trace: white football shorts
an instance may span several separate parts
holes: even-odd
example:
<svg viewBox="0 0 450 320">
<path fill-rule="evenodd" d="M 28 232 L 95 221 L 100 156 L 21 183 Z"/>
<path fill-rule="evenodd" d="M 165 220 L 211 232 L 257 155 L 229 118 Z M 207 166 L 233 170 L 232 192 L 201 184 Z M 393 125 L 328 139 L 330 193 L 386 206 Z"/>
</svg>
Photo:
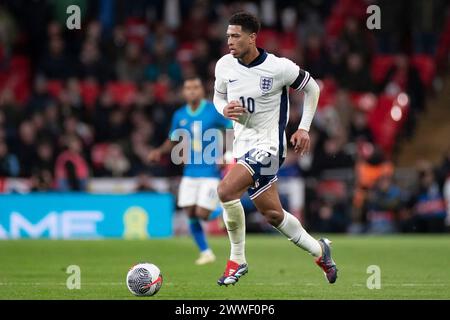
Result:
<svg viewBox="0 0 450 320">
<path fill-rule="evenodd" d="M 183 177 L 180 184 L 179 188 L 178 201 L 178 206 L 182 208 L 196 205 L 197 206 L 213 211 L 218 207 L 220 201 L 219 200 L 217 192 L 217 188 L 220 180 L 218 178 L 188 177 Z"/>
</svg>

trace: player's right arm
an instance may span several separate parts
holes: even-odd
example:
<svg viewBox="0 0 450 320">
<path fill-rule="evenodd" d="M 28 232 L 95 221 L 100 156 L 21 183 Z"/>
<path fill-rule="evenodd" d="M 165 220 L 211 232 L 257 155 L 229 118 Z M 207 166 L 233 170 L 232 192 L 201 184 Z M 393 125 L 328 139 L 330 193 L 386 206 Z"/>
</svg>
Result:
<svg viewBox="0 0 450 320">
<path fill-rule="evenodd" d="M 243 115 L 243 114 L 247 112 L 245 108 L 240 104 L 240 102 L 233 100 L 224 107 L 223 112 L 224 117 L 235 121 L 240 121 L 239 117 Z"/>
<path fill-rule="evenodd" d="M 173 115 L 169 132 L 168 137 L 165 141 L 161 146 L 150 151 L 147 157 L 148 162 L 156 162 L 160 161 L 161 157 L 166 154 L 170 153 L 172 149 L 176 144 L 177 142 L 172 139 L 171 139 L 173 134 L 175 130 L 179 128 L 179 111 Z"/>
<path fill-rule="evenodd" d="M 246 113 L 246 109 L 240 104 L 240 102 L 235 100 L 228 102 L 227 95 L 227 79 L 222 78 L 223 72 L 223 59 L 220 59 L 217 63 L 215 69 L 215 75 L 214 96 L 213 101 L 217 111 L 221 114 L 226 118 L 236 121 L 238 121 L 240 116 Z"/>
<path fill-rule="evenodd" d="M 150 151 L 147 158 L 149 162 L 157 162 L 161 160 L 162 155 L 170 153 L 170 152 L 177 142 L 173 141 L 169 140 L 171 139 L 166 139 L 166 140 L 161 146 Z"/>
</svg>

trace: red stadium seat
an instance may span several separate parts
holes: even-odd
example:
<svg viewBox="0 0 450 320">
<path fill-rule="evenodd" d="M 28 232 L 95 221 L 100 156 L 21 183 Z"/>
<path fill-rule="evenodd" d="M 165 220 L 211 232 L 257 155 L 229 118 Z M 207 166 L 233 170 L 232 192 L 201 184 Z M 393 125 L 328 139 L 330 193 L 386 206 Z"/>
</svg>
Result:
<svg viewBox="0 0 450 320">
<path fill-rule="evenodd" d="M 0 177 L 0 193 L 1 193 L 5 192 L 6 188 L 6 178 L 2 177 Z"/>
<path fill-rule="evenodd" d="M 110 82 L 106 85 L 106 89 L 111 93 L 114 100 L 117 104 L 123 107 L 127 107 L 133 103 L 135 99 L 137 89 L 134 83 L 128 82 Z"/>
<path fill-rule="evenodd" d="M 128 42 L 132 42 L 136 43 L 140 46 L 142 47 L 144 45 L 145 39 L 148 33 L 148 28 L 146 23 L 144 19 L 133 17 L 131 17 L 126 19 L 125 24 L 125 31 Z"/>
<path fill-rule="evenodd" d="M 377 107 L 368 113 L 368 123 L 374 135 L 375 141 L 386 154 L 390 155 L 395 144 L 396 138 L 401 129 L 405 119 L 408 115 L 409 105 L 406 98 L 406 102 L 399 102 L 399 97 L 405 94 L 401 94 L 397 97 L 393 97 L 388 95 L 381 95 L 378 99 Z"/>
<path fill-rule="evenodd" d="M 448 54 L 450 51 L 450 15 L 448 15 L 447 18 L 445 25 L 441 33 L 441 36 L 438 42 L 437 48 L 436 51 L 436 61 L 439 69 L 444 69 L 447 64 L 448 58 Z"/>
<path fill-rule="evenodd" d="M 318 80 L 318 82 L 320 89 L 320 94 L 318 104 L 318 108 L 320 109 L 329 106 L 333 106 L 335 103 L 335 97 L 337 89 L 337 86 L 334 80 L 330 78 L 326 78 L 322 80 Z"/>
<path fill-rule="evenodd" d="M 383 80 L 390 68 L 394 65 L 395 59 L 396 58 L 392 55 L 378 55 L 373 58 L 372 63 L 371 70 L 372 78 L 374 82 L 379 84 Z"/>
<path fill-rule="evenodd" d="M 353 17 L 360 21 L 365 21 L 367 4 L 362 0 L 339 0 L 334 6 L 332 10 L 330 15 L 326 21 L 326 31 L 327 36 L 332 38 L 336 38 L 340 36 L 345 25 L 346 20 L 351 17 Z"/>
<path fill-rule="evenodd" d="M 94 168 L 99 169 L 103 167 L 107 152 L 109 147 L 109 143 L 98 143 L 93 146 L 91 150 L 91 158 L 92 164 Z"/>
<path fill-rule="evenodd" d="M 13 87 L 13 91 L 16 99 L 20 104 L 25 104 L 28 100 L 30 96 L 30 86 L 28 82 L 29 81 L 21 80 L 16 83 Z"/>
<path fill-rule="evenodd" d="M 343 7 L 347 17 L 351 16 L 361 21 L 365 21 L 367 15 L 366 11 L 367 7 L 367 1 L 363 0 L 340 0 L 340 5 Z"/>
<path fill-rule="evenodd" d="M 13 91 L 16 99 L 19 103 L 24 104 L 27 100 L 30 94 L 30 88 L 31 70 L 30 61 L 27 57 L 19 55 L 14 55 L 11 59 L 8 70 L 3 74 L 7 74 L 6 82 L 5 85 L 8 85 Z M 2 81 L 5 79 L 1 79 Z"/>
<path fill-rule="evenodd" d="M 351 92 L 349 95 L 353 105 L 358 109 L 365 112 L 369 112 L 373 110 L 373 109 L 377 107 L 378 99 L 378 97 L 374 94 L 370 92 L 361 93 L 359 92 Z"/>
<path fill-rule="evenodd" d="M 345 20 L 343 17 L 337 16 L 335 17 L 331 17 L 331 18 L 327 20 L 326 27 L 327 32 L 326 34 L 331 37 L 336 38 L 341 34 L 342 29 L 343 29 L 345 24 Z"/>
<path fill-rule="evenodd" d="M 271 29 L 262 29 L 258 34 L 257 42 L 259 47 L 260 46 L 265 48 L 268 47 L 274 47 L 274 46 L 278 48 L 279 40 L 279 33 Z"/>
<path fill-rule="evenodd" d="M 347 196 L 347 189 L 345 184 L 346 183 L 341 180 L 323 180 L 319 181 L 316 188 L 316 192 L 323 198 L 331 198 L 337 200 L 342 200 L 346 198 Z"/>
<path fill-rule="evenodd" d="M 165 101 L 167 97 L 169 92 L 169 88 L 167 84 L 163 82 L 155 82 L 153 86 L 155 100 L 159 102 L 163 102 Z"/>
<path fill-rule="evenodd" d="M 63 89 L 64 85 L 62 80 L 48 80 L 47 83 L 47 88 L 48 92 L 52 97 L 57 98 L 59 97 Z"/>
<path fill-rule="evenodd" d="M 432 57 L 427 55 L 414 55 L 411 59 L 411 63 L 418 69 L 421 79 L 425 87 L 428 88 L 431 86 L 435 75 L 436 70 L 435 63 Z"/>
<path fill-rule="evenodd" d="M 28 57 L 22 56 L 16 55 L 18 56 L 13 56 L 10 63 L 10 70 L 16 73 L 22 73 L 29 76 L 31 73 L 30 61 Z"/>
<path fill-rule="evenodd" d="M 433 81 L 435 74 L 436 70 L 435 63 L 432 57 L 427 55 L 416 55 L 411 58 L 411 63 L 418 69 L 421 79 L 423 83 L 426 87 L 430 87 Z M 395 63 L 395 56 L 391 55 L 378 55 L 373 58 L 371 69 L 372 77 L 375 83 L 379 83 L 383 80 L 386 75 L 388 71 Z"/>
<path fill-rule="evenodd" d="M 100 87 L 98 83 L 94 81 L 82 81 L 80 84 L 81 97 L 82 97 L 84 103 L 87 108 L 91 108 L 95 105 L 98 95 L 99 97 L 100 91 Z"/>
<path fill-rule="evenodd" d="M 290 57 L 294 55 L 295 55 L 296 50 L 299 45 L 299 43 L 297 35 L 295 32 L 284 32 L 280 34 L 279 39 L 280 53 L 284 56 Z"/>
<path fill-rule="evenodd" d="M 176 59 L 179 63 L 183 65 L 192 61 L 194 49 L 193 44 L 192 42 L 184 42 L 183 41 L 177 50 L 176 55 Z"/>
</svg>

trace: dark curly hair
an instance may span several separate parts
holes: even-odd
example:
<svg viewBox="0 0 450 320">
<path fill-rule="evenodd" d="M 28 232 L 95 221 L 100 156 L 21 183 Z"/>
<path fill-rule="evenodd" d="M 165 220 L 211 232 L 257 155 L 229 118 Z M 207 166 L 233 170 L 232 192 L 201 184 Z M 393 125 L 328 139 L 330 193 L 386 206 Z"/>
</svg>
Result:
<svg viewBox="0 0 450 320">
<path fill-rule="evenodd" d="M 229 20 L 229 24 L 232 25 L 239 25 L 241 26 L 243 31 L 250 33 L 258 33 L 260 29 L 260 23 L 258 19 L 258 18 L 251 14 L 246 12 L 238 12 L 234 14 L 233 14 Z"/>
</svg>

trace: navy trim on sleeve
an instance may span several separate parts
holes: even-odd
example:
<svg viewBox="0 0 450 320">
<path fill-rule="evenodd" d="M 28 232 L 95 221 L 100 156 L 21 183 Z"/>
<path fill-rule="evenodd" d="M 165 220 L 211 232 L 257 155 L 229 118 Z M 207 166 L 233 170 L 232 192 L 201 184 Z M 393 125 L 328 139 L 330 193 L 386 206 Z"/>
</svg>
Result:
<svg viewBox="0 0 450 320">
<path fill-rule="evenodd" d="M 303 80 L 305 76 L 305 71 L 301 69 L 299 70 L 299 74 L 295 81 L 290 85 L 291 88 L 296 89 L 299 87 Z"/>
<path fill-rule="evenodd" d="M 307 71 L 300 69 L 299 74 L 299 75 L 296 79 L 290 86 L 292 88 L 296 90 L 300 90 L 304 88 L 304 87 L 307 83 L 309 81 L 310 75 Z"/>
</svg>

